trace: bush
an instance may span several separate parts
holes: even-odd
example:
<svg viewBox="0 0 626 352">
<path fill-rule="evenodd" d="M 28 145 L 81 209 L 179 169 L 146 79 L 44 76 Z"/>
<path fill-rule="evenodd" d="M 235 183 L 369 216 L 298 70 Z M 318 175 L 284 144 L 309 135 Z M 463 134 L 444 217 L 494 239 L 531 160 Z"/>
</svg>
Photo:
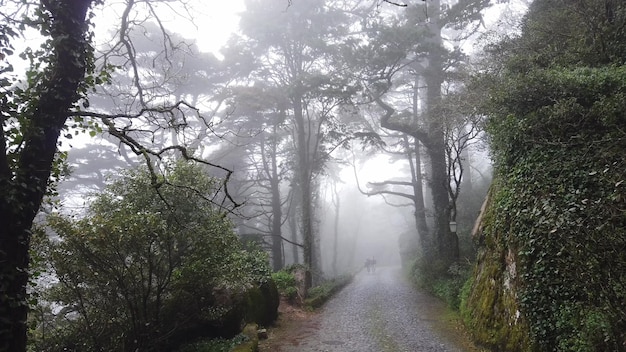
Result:
<svg viewBox="0 0 626 352">
<path fill-rule="evenodd" d="M 185 345 L 175 351 L 177 352 L 230 352 L 234 348 L 244 342 L 248 339 L 245 335 L 240 334 L 231 339 L 216 339 L 204 340 L 197 342 Z"/>
<path fill-rule="evenodd" d="M 471 272 L 469 265 L 464 265 L 455 263 L 446 268 L 442 261 L 433 261 L 417 260 L 414 265 L 413 270 L 413 277 L 415 282 L 418 286 L 445 301 L 451 309 L 458 311 L 461 303 L 461 292 L 464 285 L 470 277 Z"/>
<path fill-rule="evenodd" d="M 297 294 L 296 280 L 293 274 L 285 270 L 281 270 L 272 274 L 272 278 L 276 284 L 277 287 L 280 294 L 288 300 L 292 301 L 296 298 Z"/>
<path fill-rule="evenodd" d="M 50 242 L 46 259 L 60 281 L 45 294 L 49 301 L 65 308 L 51 320 L 55 325 L 47 334 L 55 338 L 35 342 L 36 350 L 78 350 L 83 351 L 114 350 L 118 351 L 164 349 L 172 350 L 184 342 L 208 336 L 232 337 L 241 331 L 242 321 L 248 317 L 266 322 L 275 319 L 278 303 L 278 296 L 271 280 L 268 256 L 263 252 L 245 250 L 233 230 L 230 222 L 209 200 L 214 181 L 196 167 L 180 164 L 168 173 L 170 178 L 156 192 L 149 173 L 145 170 L 131 171 L 96 197 L 84 218 L 79 220 L 61 216 L 50 216 L 49 223 L 61 240 Z"/>
</svg>

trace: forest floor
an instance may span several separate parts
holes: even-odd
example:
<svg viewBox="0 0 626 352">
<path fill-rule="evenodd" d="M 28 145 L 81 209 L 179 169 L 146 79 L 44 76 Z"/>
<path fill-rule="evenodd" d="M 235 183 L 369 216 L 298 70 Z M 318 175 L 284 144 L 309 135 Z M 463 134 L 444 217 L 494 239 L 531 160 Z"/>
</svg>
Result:
<svg viewBox="0 0 626 352">
<path fill-rule="evenodd" d="M 319 310 L 311 311 L 281 301 L 279 308 L 279 317 L 275 324 L 268 328 L 268 338 L 259 342 L 259 352 L 322 351 L 371 351 L 375 352 L 388 351 L 436 351 L 481 352 L 487 351 L 474 345 L 457 315 L 438 299 L 416 290 L 400 280 L 398 273 L 390 269 L 381 268 L 380 273 L 376 275 L 360 273 L 353 282 L 341 291 Z M 365 305 L 364 309 L 358 308 Z"/>
</svg>

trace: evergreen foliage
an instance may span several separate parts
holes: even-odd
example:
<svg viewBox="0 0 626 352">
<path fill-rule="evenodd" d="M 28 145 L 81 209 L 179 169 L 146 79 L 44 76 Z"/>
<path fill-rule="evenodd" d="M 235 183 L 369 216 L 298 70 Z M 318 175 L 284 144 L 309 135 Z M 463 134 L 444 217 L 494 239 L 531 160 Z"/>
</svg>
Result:
<svg viewBox="0 0 626 352">
<path fill-rule="evenodd" d="M 148 170 L 131 170 L 96 197 L 84 218 L 76 219 L 59 215 L 50 218 L 49 224 L 59 238 L 49 243 L 48 262 L 59 281 L 47 294 L 48 300 L 61 308 L 51 331 L 40 335 L 35 345 L 37 350 L 52 351 L 70 350 L 83 351 L 116 350 L 123 351 L 172 349 L 182 343 L 206 336 L 233 336 L 239 332 L 241 319 L 261 317 L 263 313 L 249 311 L 249 307 L 259 310 L 273 306 L 262 297 L 271 296 L 263 286 L 271 281 L 267 255 L 245 251 L 224 214 L 215 207 L 207 196 L 212 194 L 215 182 L 196 166 L 180 163 L 172 169 L 160 187 L 155 188 Z"/>
<path fill-rule="evenodd" d="M 277 286 L 279 293 L 287 299 L 287 300 L 292 301 L 297 297 L 297 289 L 295 276 L 290 272 L 286 270 L 281 270 L 272 274 L 272 278 L 275 282 Z"/>
<path fill-rule="evenodd" d="M 466 317 L 481 342 L 510 351 L 536 350 L 547 351 L 626 351 L 626 234 L 624 189 L 626 106 L 626 80 L 624 26 L 626 22 L 626 6 L 622 2 L 589 0 L 554 1 L 536 0 L 525 19 L 522 35 L 491 46 L 493 67 L 478 82 L 489 86 L 489 100 L 483 108 L 488 115 L 497 182 L 493 186 L 491 203 L 484 221 L 484 230 L 481 237 L 483 249 L 472 290 L 466 300 Z M 529 340 L 523 336 L 525 323 L 530 327 Z M 513 325 L 502 328 L 507 319 Z M 497 318 L 497 313 L 511 318 Z M 511 286 L 518 292 L 510 295 Z"/>
</svg>

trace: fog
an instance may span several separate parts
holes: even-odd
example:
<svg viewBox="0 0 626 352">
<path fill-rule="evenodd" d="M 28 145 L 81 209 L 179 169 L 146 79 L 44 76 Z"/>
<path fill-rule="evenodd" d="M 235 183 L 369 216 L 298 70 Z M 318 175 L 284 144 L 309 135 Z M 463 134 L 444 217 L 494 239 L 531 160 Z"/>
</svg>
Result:
<svg viewBox="0 0 626 352">
<path fill-rule="evenodd" d="M 326 189 L 320 227 L 322 259 L 324 266 L 324 272 L 338 274 L 356 271 L 363 267 L 366 258 L 375 258 L 379 265 L 399 265 L 400 261 L 398 240 L 400 234 L 413 228 L 410 208 L 399 208 L 388 206 L 381 197 L 368 197 L 359 192 L 351 169 L 342 172 L 342 183 L 335 194 L 330 190 Z M 375 179 L 385 174 L 380 172 L 375 172 L 370 169 L 370 173 L 360 171 L 362 179 Z M 371 168 L 380 168 L 386 166 L 382 161 L 372 163 Z M 333 197 L 338 198 L 339 209 L 337 209 L 337 200 L 333 201 Z"/>
<path fill-rule="evenodd" d="M 208 173 L 219 178 L 229 173 L 229 196 L 239 206 L 230 215 L 238 233 L 247 239 L 256 238 L 274 259 L 281 252 L 280 267 L 312 259 L 324 277 L 359 271 L 367 258 L 375 258 L 379 265 L 400 265 L 401 249 L 413 251 L 419 239 L 428 235 L 419 233 L 419 215 L 424 219 L 422 228 L 436 224 L 431 185 L 445 183 L 454 205 L 448 221 L 458 222 L 460 246 L 471 246 L 470 230 L 490 181 L 489 155 L 478 116 L 467 117 L 459 105 L 445 116 L 429 117 L 428 68 L 429 53 L 401 55 L 384 64 L 357 56 L 330 58 L 328 53 L 317 53 L 318 46 L 361 45 L 373 55 L 386 48 L 376 43 L 375 33 L 368 38 L 347 32 L 340 34 L 354 39 L 353 43 L 338 37 L 320 45 L 308 32 L 331 37 L 331 8 L 344 16 L 341 30 L 368 31 L 368 24 L 349 14 L 358 10 L 371 21 L 393 27 L 393 21 L 404 21 L 411 7 L 424 12 L 425 4 L 412 4 L 407 8 L 380 1 L 329 2 L 328 19 L 313 16 L 303 22 L 311 26 L 309 32 L 285 31 L 270 20 L 275 17 L 300 20 L 303 3 L 274 0 L 268 9 L 254 1 L 189 2 L 186 7 L 168 3 L 136 9 L 127 40 L 134 42 L 134 61 L 128 63 L 111 54 L 107 59 L 128 69 L 113 72 L 113 83 L 90 97 L 91 106 L 101 112 L 132 111 L 146 105 L 183 101 L 190 106 L 176 107 L 171 121 L 154 126 L 158 119 L 116 118 L 114 127 L 135 139 L 122 142 L 106 131 L 94 138 L 82 133 L 61 141 L 61 150 L 68 150 L 71 173 L 59 185 L 64 212 L 81 214 L 92 194 L 97 193 L 123 170 L 146 163 L 133 140 L 155 146 L 150 161 L 160 170 L 181 155 L 162 153 L 173 145 L 188 148 L 197 158 L 209 161 Z M 521 13 L 526 1 L 496 2 L 483 9 L 483 23 L 463 31 L 441 28 L 442 44 L 453 58 L 461 50 L 471 54 L 482 35 L 506 23 L 512 14 Z M 449 149 L 447 160 L 447 180 L 433 179 L 434 168 L 428 139 L 421 140 L 419 130 L 428 128 L 437 118 Z M 108 25 L 118 19 L 124 4 L 115 4 L 102 8 L 96 24 L 96 42 L 102 44 L 102 58 L 121 48 L 111 44 L 119 34 L 117 27 Z M 321 90 L 306 92 L 295 98 L 285 93 L 302 83 L 294 82 L 305 74 L 320 80 Z M 442 98 L 463 93 L 463 82 L 441 78 Z M 424 50 L 417 40 L 393 44 L 404 45 L 406 52 Z M 396 72 L 386 78 L 394 83 L 383 87 L 376 77 L 389 71 Z M 339 77 L 351 65 L 364 71 Z M 288 63 L 296 58 L 305 62 L 295 71 Z M 282 238 L 279 251 L 272 245 L 275 238 Z M 280 229 L 271 221 L 280 216 Z M 428 27 L 428 17 L 417 17 Z M 137 99 L 142 92 L 151 99 Z M 426 209 L 416 211 L 421 201 Z M 305 214 L 305 203 L 313 209 Z M 178 129 L 167 130 L 181 121 Z M 289 51 L 297 46 L 302 53 Z M 310 190 L 302 197 L 301 189 Z M 401 236 L 411 240 L 402 243 Z"/>
</svg>

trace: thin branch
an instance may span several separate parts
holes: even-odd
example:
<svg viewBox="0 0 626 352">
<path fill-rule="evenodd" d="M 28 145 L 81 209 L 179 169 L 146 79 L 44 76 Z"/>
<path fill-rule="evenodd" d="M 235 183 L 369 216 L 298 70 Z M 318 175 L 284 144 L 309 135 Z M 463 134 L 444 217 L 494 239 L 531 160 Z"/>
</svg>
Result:
<svg viewBox="0 0 626 352">
<path fill-rule="evenodd" d="M 379 191 L 367 192 L 368 197 L 369 196 L 378 195 L 392 195 L 404 198 L 406 198 L 414 202 L 415 202 L 415 197 L 412 195 L 400 192 L 391 191 L 387 190 L 381 190 Z"/>
<path fill-rule="evenodd" d="M 413 182 L 403 181 L 385 180 L 387 181 L 377 182 L 368 182 L 368 185 L 371 185 L 375 187 L 379 186 L 390 185 L 409 186 L 413 186 Z"/>
<path fill-rule="evenodd" d="M 408 7 L 408 4 L 404 3 L 400 3 L 389 0 L 383 0 L 383 2 L 396 6 L 401 7 Z M 426 0 L 421 0 L 424 1 Z"/>
</svg>

